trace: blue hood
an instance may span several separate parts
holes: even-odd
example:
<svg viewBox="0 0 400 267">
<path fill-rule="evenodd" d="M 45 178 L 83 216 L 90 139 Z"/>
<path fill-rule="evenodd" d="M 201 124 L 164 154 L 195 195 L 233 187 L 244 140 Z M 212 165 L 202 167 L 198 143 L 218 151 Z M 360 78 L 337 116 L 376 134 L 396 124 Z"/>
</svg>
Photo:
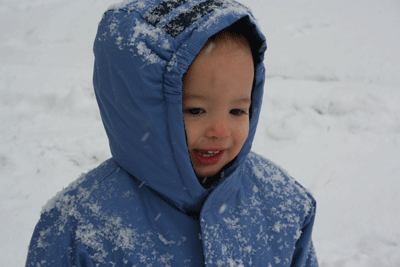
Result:
<svg viewBox="0 0 400 267">
<path fill-rule="evenodd" d="M 250 151 L 258 122 L 263 92 L 264 77 L 263 55 L 266 48 L 265 40 L 249 10 L 237 2 L 225 0 L 221 1 L 180 0 L 152 1 L 138 0 L 113 6 L 104 15 L 100 23 L 94 46 L 95 59 L 94 80 L 95 93 L 113 157 L 123 169 L 182 211 L 198 211 L 210 190 L 202 187 L 197 178 L 192 167 L 187 148 L 182 110 L 182 77 L 209 37 L 238 21 L 243 19 L 248 31 L 256 64 L 255 80 L 252 98 L 252 113 L 248 137 L 234 164 L 226 172 L 227 180 L 233 172 L 238 171 L 239 167 Z"/>
</svg>

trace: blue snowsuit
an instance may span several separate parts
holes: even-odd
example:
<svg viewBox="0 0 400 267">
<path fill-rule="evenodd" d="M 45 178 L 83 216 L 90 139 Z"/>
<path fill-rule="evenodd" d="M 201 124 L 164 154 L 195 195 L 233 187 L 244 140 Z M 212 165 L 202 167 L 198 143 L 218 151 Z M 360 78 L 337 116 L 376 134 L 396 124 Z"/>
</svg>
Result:
<svg viewBox="0 0 400 267">
<path fill-rule="evenodd" d="M 94 88 L 113 157 L 80 178 L 59 193 L 44 207 L 30 244 L 26 266 L 264 266 L 318 266 L 311 238 L 315 212 L 315 202 L 311 195 L 285 172 L 273 163 L 250 151 L 259 117 L 265 76 L 264 72 L 263 55 L 266 48 L 265 40 L 249 10 L 236 2 L 228 0 L 138 0 L 114 5 L 105 13 L 100 23 L 94 46 L 95 59 L 94 76 Z M 255 77 L 252 99 L 249 135 L 234 163 L 225 170 L 222 179 L 207 190 L 200 184 L 193 170 L 187 148 L 182 110 L 182 77 L 207 40 L 216 33 L 238 21 L 245 27 L 252 47 L 255 64 Z"/>
</svg>

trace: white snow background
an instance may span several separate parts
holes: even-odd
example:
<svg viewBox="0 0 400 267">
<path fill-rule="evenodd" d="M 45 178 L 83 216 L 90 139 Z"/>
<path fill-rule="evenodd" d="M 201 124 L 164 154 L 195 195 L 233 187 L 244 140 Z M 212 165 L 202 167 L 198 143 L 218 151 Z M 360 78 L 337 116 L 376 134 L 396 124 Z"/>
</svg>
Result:
<svg viewBox="0 0 400 267">
<path fill-rule="evenodd" d="M 400 31 L 400 0 L 373 1 L 345 0 L 318 1 L 314 0 L 290 1 L 242 0 L 253 10 L 268 41 L 264 103 L 257 135 L 253 146 L 254 150 L 279 164 L 314 194 L 318 204 L 313 238 L 321 267 L 355 266 L 400 266 Z M 92 86 L 93 53 L 92 46 L 98 23 L 104 10 L 115 1 L 109 0 L 0 0 L 0 239 L 0 266 L 24 266 L 30 238 L 42 207 L 46 201 L 84 172 L 95 167 L 110 156 L 108 144 L 94 97 Z"/>
</svg>

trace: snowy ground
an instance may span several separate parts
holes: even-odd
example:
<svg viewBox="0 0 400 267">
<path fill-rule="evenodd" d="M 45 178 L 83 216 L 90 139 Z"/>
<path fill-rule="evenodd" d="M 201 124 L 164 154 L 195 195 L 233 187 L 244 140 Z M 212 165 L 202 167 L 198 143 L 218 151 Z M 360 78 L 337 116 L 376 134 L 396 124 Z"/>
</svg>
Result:
<svg viewBox="0 0 400 267">
<path fill-rule="evenodd" d="M 308 0 L 292 2 L 287 1 L 243 0 L 254 12 L 268 40 L 266 92 L 261 120 L 253 149 L 278 163 L 313 193 L 318 203 L 314 240 L 321 267 L 356 266 L 400 266 L 400 29 L 400 2 L 396 0 L 379 1 L 338 0 L 324 1 Z M 0 238 L 0 266 L 23 266 L 29 241 L 41 209 L 48 199 L 79 176 L 109 157 L 107 141 L 100 119 L 91 84 L 93 58 L 92 45 L 98 22 L 103 12 L 114 0 L 0 0 Z"/>
</svg>

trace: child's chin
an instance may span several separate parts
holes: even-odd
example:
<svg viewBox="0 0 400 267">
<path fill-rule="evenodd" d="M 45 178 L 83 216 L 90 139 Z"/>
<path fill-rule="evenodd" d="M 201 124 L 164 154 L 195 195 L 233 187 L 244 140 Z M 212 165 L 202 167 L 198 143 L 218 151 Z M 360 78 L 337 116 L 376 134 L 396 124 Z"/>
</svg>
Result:
<svg viewBox="0 0 400 267">
<path fill-rule="evenodd" d="M 213 168 L 210 166 L 204 168 L 204 166 L 195 168 L 194 169 L 196 175 L 200 182 L 202 180 L 200 179 L 208 178 L 219 179 L 221 176 L 221 172 L 231 166 L 235 159 L 230 162 L 222 166 L 212 166 L 215 168 Z"/>
</svg>

